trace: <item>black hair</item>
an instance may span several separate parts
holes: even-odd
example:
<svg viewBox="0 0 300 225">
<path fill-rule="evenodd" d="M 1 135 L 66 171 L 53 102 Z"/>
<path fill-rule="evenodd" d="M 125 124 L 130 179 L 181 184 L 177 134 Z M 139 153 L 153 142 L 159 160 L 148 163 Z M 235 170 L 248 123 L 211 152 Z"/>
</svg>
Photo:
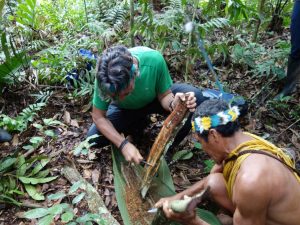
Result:
<svg viewBox="0 0 300 225">
<path fill-rule="evenodd" d="M 211 99 L 205 101 L 199 105 L 193 115 L 192 120 L 196 119 L 195 118 L 201 116 L 199 117 L 211 116 L 223 111 L 225 111 L 230 108 L 229 107 L 228 103 L 222 100 L 218 99 Z M 237 120 L 228 123 L 224 125 L 220 125 L 216 127 L 212 128 L 216 130 L 224 137 L 229 137 L 233 136 L 234 133 L 240 129 L 240 125 L 237 118 Z M 203 138 L 207 143 L 208 139 L 209 130 L 204 130 L 202 133 L 198 132 L 196 134 Z"/>
<path fill-rule="evenodd" d="M 96 78 L 98 82 L 98 86 L 102 92 L 107 92 L 101 94 L 105 94 L 108 92 L 118 93 L 126 87 L 127 87 L 130 82 L 131 78 L 131 68 L 133 64 L 133 60 L 131 54 L 125 46 L 119 45 L 107 49 L 103 52 L 97 63 L 96 72 Z"/>
</svg>

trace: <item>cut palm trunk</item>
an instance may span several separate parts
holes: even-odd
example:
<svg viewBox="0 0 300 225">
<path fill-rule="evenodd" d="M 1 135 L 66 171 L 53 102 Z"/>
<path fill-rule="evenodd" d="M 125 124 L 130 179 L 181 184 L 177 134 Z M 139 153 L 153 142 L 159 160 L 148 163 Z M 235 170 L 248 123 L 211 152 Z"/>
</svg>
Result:
<svg viewBox="0 0 300 225">
<path fill-rule="evenodd" d="M 180 101 L 174 110 L 168 117 L 165 121 L 162 128 L 155 141 L 150 151 L 147 161 L 147 163 L 154 166 L 145 166 L 145 175 L 144 175 L 141 187 L 141 194 L 144 199 L 150 187 L 152 181 L 158 171 L 159 167 L 161 163 L 161 159 L 171 145 L 175 136 L 180 129 L 184 123 L 184 118 L 186 118 L 188 114 L 188 110 L 184 101 Z"/>
<path fill-rule="evenodd" d="M 114 146 L 112 146 L 112 154 L 115 192 L 118 205 L 123 221 L 125 225 L 180 225 L 180 224 L 166 219 L 160 209 L 157 214 L 152 214 L 147 211 L 161 198 L 171 196 L 175 194 L 175 189 L 170 171 L 164 157 L 162 157 L 163 153 L 167 151 L 168 147 L 171 145 L 176 134 L 184 122 L 183 120 L 187 115 L 187 110 L 184 103 L 180 103 L 166 120 L 163 127 L 158 136 L 152 148 L 149 156 L 147 162 L 155 166 L 145 166 L 145 168 L 139 165 L 132 165 L 126 161 L 120 151 Z M 220 225 L 217 221 L 216 217 L 211 213 L 205 210 L 200 209 L 200 216 L 211 225 Z M 148 195 L 143 198 L 140 191 L 143 183 L 147 189 L 146 194 Z M 154 176 L 157 172 L 158 176 Z"/>
</svg>

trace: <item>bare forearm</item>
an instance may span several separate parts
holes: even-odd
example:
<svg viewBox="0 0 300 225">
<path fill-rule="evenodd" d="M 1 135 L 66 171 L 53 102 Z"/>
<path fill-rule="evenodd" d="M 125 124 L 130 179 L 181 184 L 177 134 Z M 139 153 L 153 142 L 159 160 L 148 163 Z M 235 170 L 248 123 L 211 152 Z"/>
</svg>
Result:
<svg viewBox="0 0 300 225">
<path fill-rule="evenodd" d="M 101 133 L 116 146 L 120 146 L 120 145 L 124 139 L 124 137 L 115 129 L 113 125 L 107 118 L 103 117 L 102 118 L 94 119 L 94 124 L 95 122 L 96 126 Z"/>
<path fill-rule="evenodd" d="M 199 193 L 204 190 L 207 186 L 207 177 L 204 178 L 196 183 L 192 185 L 192 186 L 185 190 L 177 194 L 181 198 L 183 198 L 184 195 L 190 196 L 190 197 L 195 195 Z"/>
<path fill-rule="evenodd" d="M 172 103 L 173 103 L 174 99 L 174 96 L 172 92 L 170 92 L 166 94 L 158 97 L 158 98 L 160 102 L 160 103 L 165 110 L 167 111 L 171 111 L 174 109 L 171 107 L 174 107 Z"/>
</svg>

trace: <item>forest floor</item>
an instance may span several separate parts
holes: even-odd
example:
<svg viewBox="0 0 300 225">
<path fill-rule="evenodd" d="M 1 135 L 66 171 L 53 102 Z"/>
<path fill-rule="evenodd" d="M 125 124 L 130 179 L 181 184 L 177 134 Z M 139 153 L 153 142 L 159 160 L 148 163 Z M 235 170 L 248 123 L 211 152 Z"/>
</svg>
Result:
<svg viewBox="0 0 300 225">
<path fill-rule="evenodd" d="M 116 200 L 113 179 L 111 151 L 108 147 L 99 149 L 93 147 L 87 156 L 74 157 L 72 151 L 79 143 L 84 140 L 89 127 L 92 122 L 90 113 L 91 107 L 89 103 L 91 99 L 69 99 L 69 90 L 63 87 L 54 88 L 48 87 L 54 91 L 46 106 L 38 115 L 37 119 L 48 118 L 54 118 L 67 125 L 57 129 L 58 138 L 47 143 L 36 150 L 33 154 L 45 154 L 52 157 L 50 162 L 51 174 L 60 176 L 55 181 L 40 186 L 40 190 L 46 195 L 69 189 L 71 185 L 60 173 L 62 167 L 72 160 L 83 177 L 94 186 L 102 197 L 107 207 L 122 225 L 122 220 L 119 213 Z M 272 81 L 267 87 L 263 88 L 269 81 L 266 77 L 251 77 L 238 68 L 233 68 L 228 65 L 223 67 L 218 67 L 221 81 L 225 82 L 230 91 L 245 97 L 249 103 L 249 110 L 242 122 L 244 129 L 270 140 L 280 147 L 288 147 L 295 150 L 299 160 L 300 140 L 300 123 L 298 119 L 291 118 L 291 112 L 297 113 L 300 118 L 299 102 L 300 96 L 299 90 L 286 102 L 272 100 L 280 88 L 280 84 Z M 207 174 L 205 170 L 205 160 L 209 158 L 204 152 L 194 147 L 192 141 L 188 137 L 177 150 L 192 149 L 193 155 L 192 159 L 179 161 L 171 165 L 170 168 L 177 191 L 183 190 L 200 179 Z M 1 97 L 2 113 L 13 117 L 30 104 L 34 103 L 34 99 L 30 94 L 36 91 L 32 86 L 24 86 L 19 90 L 7 89 Z M 149 119 L 149 125 L 139 137 L 132 140 L 145 153 L 151 146 L 161 127 L 162 116 L 152 115 Z M 34 220 L 30 221 L 18 218 L 19 213 L 29 209 L 0 204 L 0 225 L 15 224 L 35 224 Z M 0 144 L 0 154 L 1 158 L 16 151 L 20 146 L 29 141 L 30 137 L 34 136 L 36 131 L 30 128 L 21 134 L 15 134 L 13 142 Z M 212 88 L 213 83 L 209 81 L 211 76 L 207 76 L 207 67 L 198 71 L 204 79 L 193 77 L 191 83 L 197 86 Z M 37 204 L 41 207 L 49 207 L 52 203 L 47 200 L 40 202 L 35 202 L 25 195 L 22 199 L 30 203 Z M 76 206 L 78 214 L 83 214 L 88 210 L 86 201 L 82 201 Z M 180 81 L 179 75 L 174 80 Z"/>
</svg>

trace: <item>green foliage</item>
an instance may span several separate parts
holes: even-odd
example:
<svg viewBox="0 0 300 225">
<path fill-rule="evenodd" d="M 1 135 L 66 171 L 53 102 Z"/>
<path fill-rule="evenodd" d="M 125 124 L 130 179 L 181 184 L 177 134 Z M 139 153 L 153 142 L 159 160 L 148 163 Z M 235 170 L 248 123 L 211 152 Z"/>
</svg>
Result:
<svg viewBox="0 0 300 225">
<path fill-rule="evenodd" d="M 285 75 L 285 69 L 289 51 L 289 47 L 282 42 L 278 42 L 273 48 L 267 48 L 260 44 L 253 43 L 249 43 L 244 46 L 237 44 L 233 47 L 232 56 L 234 62 L 241 65 L 245 64 L 249 66 L 254 76 L 260 77 L 265 76 L 269 77 L 271 75 L 276 75 L 278 79 L 282 79 Z"/>
<path fill-rule="evenodd" d="M 5 0 L 0 0 L 0 21 L 1 23 L 2 16 L 2 12 L 5 4 Z"/>
<path fill-rule="evenodd" d="M 216 29 L 216 28 L 221 29 L 225 27 L 229 27 L 229 23 L 228 19 L 224 18 L 214 18 L 204 23 L 198 25 L 200 29 L 200 33 L 202 33 L 201 29 L 202 29 L 206 32 Z"/>
<path fill-rule="evenodd" d="M 276 115 L 274 116 L 280 119 L 285 118 L 292 122 L 293 121 L 298 121 L 300 118 L 300 106 L 297 101 L 296 99 L 295 99 L 291 96 L 285 96 L 281 98 L 276 100 L 272 100 L 268 101 L 267 106 L 268 111 L 269 111 Z"/>
<path fill-rule="evenodd" d="M 247 7 L 246 6 L 242 0 L 226 0 L 226 6 L 225 10 L 230 19 L 231 20 L 236 21 L 240 19 L 242 18 L 240 17 L 244 17 L 244 19 L 248 19 Z"/>
<path fill-rule="evenodd" d="M 182 151 L 178 151 L 173 155 L 172 160 L 172 161 L 187 160 L 193 157 L 193 154 L 191 150 L 180 150 Z"/>
<path fill-rule="evenodd" d="M 37 156 L 26 159 L 21 155 L 17 157 L 13 156 L 9 156 L 1 159 L 0 164 L 0 201 L 8 203 L 17 205 L 21 205 L 21 203 L 15 199 L 17 199 L 16 195 L 25 195 L 21 190 L 23 185 L 29 196 L 35 200 L 43 200 L 45 199 L 42 193 L 38 191 L 36 184 L 40 184 L 47 183 L 57 178 L 58 177 L 47 177 L 49 173 L 49 169 L 43 170 L 50 160 L 44 156 Z"/>
<path fill-rule="evenodd" d="M 71 204 L 63 203 L 55 204 L 49 208 L 38 208 L 27 211 L 24 215 L 26 219 L 39 219 L 38 224 L 44 225 L 44 223 L 49 224 L 53 223 L 54 218 L 56 217 L 56 221 L 60 220 L 61 222 L 71 224 L 93 224 L 92 221 L 100 225 L 108 225 L 105 219 L 101 218 L 99 215 L 90 213 L 80 216 L 74 214 L 74 209 L 75 205 L 79 203 L 85 196 L 85 192 L 81 192 L 81 193 L 74 197 Z M 64 191 L 63 191 L 52 194 L 48 196 L 48 200 L 61 200 L 68 196 L 69 197 L 75 193 L 79 188 L 83 188 L 84 184 L 82 181 L 78 181 L 71 186 L 67 195 Z"/>
<path fill-rule="evenodd" d="M 54 138 L 57 136 L 55 132 L 51 129 L 48 128 L 52 128 L 58 126 L 56 125 L 64 126 L 64 124 L 59 121 L 52 119 L 54 118 L 51 118 L 47 119 L 43 119 L 43 125 L 38 123 L 34 123 L 33 126 L 34 127 L 38 129 L 40 135 L 43 135 L 41 136 L 34 136 L 29 139 L 30 144 L 23 146 L 23 149 L 28 150 L 33 150 L 38 148 L 42 145 L 46 138 L 47 137 Z"/>
<path fill-rule="evenodd" d="M 24 53 L 21 53 L 11 57 L 2 64 L 0 66 L 0 87 L 3 86 L 5 85 L 3 84 L 13 84 L 13 82 L 17 79 L 13 79 L 15 78 L 14 75 L 26 62 L 24 55 Z"/>
<path fill-rule="evenodd" d="M 163 50 L 169 45 L 172 46 L 172 44 L 175 45 L 175 42 L 180 43 L 181 41 L 181 37 L 184 33 L 182 28 L 184 19 L 184 9 L 183 9 L 180 1 L 172 1 L 169 6 L 167 6 L 164 8 L 162 13 L 155 13 L 151 7 L 147 7 L 141 16 L 136 17 L 136 21 L 137 21 L 133 30 L 135 35 L 142 35 L 146 40 L 146 45 L 149 45 L 149 43 L 154 43 L 158 46 Z M 173 31 L 176 30 L 176 32 Z"/>
<path fill-rule="evenodd" d="M 35 97 L 35 102 L 48 102 L 49 99 L 53 93 L 53 91 L 46 90 L 48 91 L 39 91 L 39 93 L 37 94 L 31 94 L 31 96 Z"/>
<path fill-rule="evenodd" d="M 76 156 L 81 155 L 79 154 L 87 155 L 90 149 L 94 144 L 95 146 L 95 143 L 89 143 L 90 141 L 91 140 L 99 136 L 100 135 L 94 134 L 96 135 L 93 135 L 87 138 L 83 141 L 74 149 L 73 154 Z"/>
<path fill-rule="evenodd" d="M 215 164 L 215 162 L 213 160 L 209 159 L 208 160 L 204 160 L 205 167 L 204 170 L 205 173 L 209 173 Z"/>
<path fill-rule="evenodd" d="M 21 113 L 15 118 L 12 118 L 6 115 L 2 114 L 1 113 L 0 118 L 3 120 L 1 121 L 0 122 L 0 127 L 4 127 L 6 130 L 11 131 L 17 131 L 22 132 L 27 129 L 28 123 L 33 121 L 34 117 L 37 115 L 37 111 L 41 110 L 45 105 L 45 103 L 35 103 L 37 104 L 32 104 L 27 107 L 28 108 L 23 109 Z"/>
<path fill-rule="evenodd" d="M 35 137 L 31 137 L 29 141 L 30 143 L 29 145 L 23 146 L 23 149 L 28 150 L 32 150 L 36 149 L 44 142 L 44 138 L 39 136 L 33 136 Z"/>
<path fill-rule="evenodd" d="M 71 81 L 73 81 L 73 85 L 75 88 L 75 89 L 72 94 L 73 97 L 76 98 L 87 96 L 92 96 L 94 89 L 95 73 L 95 69 L 90 70 L 92 71 L 84 70 L 81 71 L 81 72 L 78 80 L 74 79 Z"/>
<path fill-rule="evenodd" d="M 37 12 L 40 22 L 40 29 L 47 30 L 55 34 L 60 33 L 71 34 L 76 33 L 83 27 L 86 22 L 85 15 L 85 10 L 84 5 L 82 1 L 72 1 L 66 0 L 68 1 L 59 0 L 54 2 L 50 0 L 41 1 L 40 5 L 37 10 Z"/>
<path fill-rule="evenodd" d="M 36 0 L 19 0 L 19 3 L 16 12 L 16 21 L 21 24 L 28 27 L 29 28 L 36 29 L 38 26 L 38 21 L 36 15 L 36 7 L 37 3 Z"/>
</svg>

